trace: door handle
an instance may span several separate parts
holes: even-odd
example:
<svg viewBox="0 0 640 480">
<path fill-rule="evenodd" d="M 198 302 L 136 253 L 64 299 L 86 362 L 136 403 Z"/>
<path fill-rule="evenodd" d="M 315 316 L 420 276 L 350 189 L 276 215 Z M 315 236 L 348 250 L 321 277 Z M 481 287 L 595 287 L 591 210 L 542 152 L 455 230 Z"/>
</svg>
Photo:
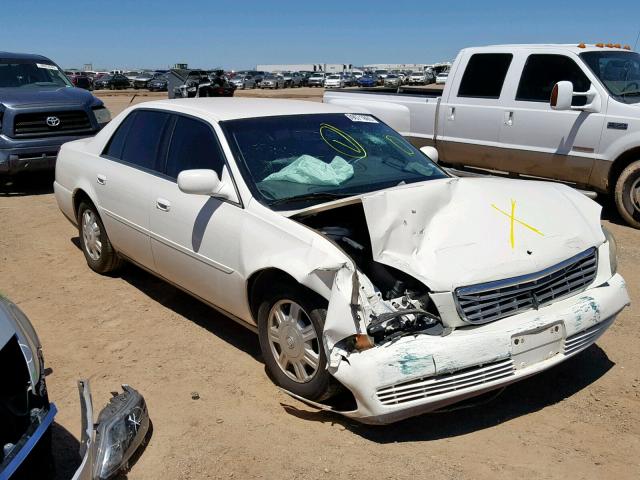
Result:
<svg viewBox="0 0 640 480">
<path fill-rule="evenodd" d="M 448 114 L 448 119 L 449 121 L 453 121 L 455 118 L 455 107 L 449 107 Z"/>
<path fill-rule="evenodd" d="M 102 174 L 98 174 L 97 177 L 97 183 L 100 185 L 105 185 L 106 183 L 107 178 L 106 176 Z"/>
<path fill-rule="evenodd" d="M 166 199 L 158 198 L 156 201 L 156 208 L 162 211 L 167 212 L 169 211 L 171 207 L 171 203 L 167 200 Z"/>
<path fill-rule="evenodd" d="M 504 125 L 508 126 L 512 126 L 513 124 L 514 112 L 512 111 L 507 111 L 509 112 L 504 112 Z"/>
</svg>

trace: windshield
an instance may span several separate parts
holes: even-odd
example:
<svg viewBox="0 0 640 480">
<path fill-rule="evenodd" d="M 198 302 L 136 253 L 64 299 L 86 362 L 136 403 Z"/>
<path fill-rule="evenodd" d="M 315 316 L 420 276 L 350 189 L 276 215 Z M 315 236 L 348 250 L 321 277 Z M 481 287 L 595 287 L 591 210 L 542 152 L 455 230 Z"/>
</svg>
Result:
<svg viewBox="0 0 640 480">
<path fill-rule="evenodd" d="M 605 51 L 599 52 L 585 52 L 580 55 L 592 71 L 599 79 L 615 99 L 628 104 L 640 102 L 640 54 L 635 52 L 619 51 Z"/>
<path fill-rule="evenodd" d="M 244 119 L 223 122 L 223 128 L 230 144 L 235 151 L 247 183 L 258 200 L 276 210 L 294 209 L 325 202 L 328 198 L 350 196 L 403 184 L 447 177 L 437 166 L 396 132 L 370 115 L 360 114 L 312 114 Z"/>
<path fill-rule="evenodd" d="M 41 63 L 28 59 L 4 59 L 0 58 L 0 88 L 32 87 L 43 86 L 63 87 L 72 86 L 71 82 L 57 66 L 47 62 Z"/>
</svg>

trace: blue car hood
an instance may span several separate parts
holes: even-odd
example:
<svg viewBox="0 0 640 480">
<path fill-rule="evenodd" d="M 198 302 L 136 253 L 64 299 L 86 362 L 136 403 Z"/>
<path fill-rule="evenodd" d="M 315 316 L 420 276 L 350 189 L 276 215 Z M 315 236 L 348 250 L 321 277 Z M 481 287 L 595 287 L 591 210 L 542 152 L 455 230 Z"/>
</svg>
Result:
<svg viewBox="0 0 640 480">
<path fill-rule="evenodd" d="M 62 105 L 67 106 L 71 105 L 94 106 L 102 105 L 102 102 L 86 90 L 73 87 L 20 87 L 16 88 L 0 88 L 0 103 L 6 107 L 40 106 L 49 105 Z"/>
</svg>

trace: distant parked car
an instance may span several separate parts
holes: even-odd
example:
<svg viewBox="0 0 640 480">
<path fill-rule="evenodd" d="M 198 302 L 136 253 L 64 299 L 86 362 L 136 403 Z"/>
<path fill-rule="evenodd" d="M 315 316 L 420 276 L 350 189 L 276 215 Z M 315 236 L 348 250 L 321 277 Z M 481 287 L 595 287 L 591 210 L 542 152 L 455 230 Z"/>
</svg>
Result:
<svg viewBox="0 0 640 480">
<path fill-rule="evenodd" d="M 343 73 L 342 75 L 345 87 L 346 86 L 355 86 L 356 84 L 356 77 L 351 73 Z"/>
<path fill-rule="evenodd" d="M 324 86 L 325 74 L 324 72 L 315 72 L 309 77 L 308 82 L 308 86 L 311 87 L 322 87 Z"/>
<path fill-rule="evenodd" d="M 413 72 L 408 78 L 408 83 L 411 85 L 425 85 L 427 82 L 427 76 L 425 72 Z"/>
<path fill-rule="evenodd" d="M 129 88 L 130 84 L 129 79 L 125 76 L 121 74 L 115 74 L 113 75 L 106 75 L 95 81 L 94 82 L 94 89 L 112 89 L 110 90 L 125 88 Z"/>
<path fill-rule="evenodd" d="M 398 87 L 402 84 L 401 79 L 398 75 L 394 74 L 388 74 L 384 80 L 384 86 L 393 87 Z"/>
<path fill-rule="evenodd" d="M 236 88 L 241 89 L 247 89 L 251 88 L 252 89 L 257 87 L 256 82 L 253 76 L 248 74 L 240 75 L 236 74 L 230 81 Z"/>
<path fill-rule="evenodd" d="M 333 74 L 328 76 L 327 76 L 324 83 L 324 87 L 327 88 L 342 88 L 345 86 L 345 82 L 343 77 L 341 75 L 337 74 Z"/>
<path fill-rule="evenodd" d="M 301 74 L 302 80 L 302 86 L 309 86 L 308 84 L 309 78 L 315 73 L 311 71 L 300 71 L 299 73 Z"/>
<path fill-rule="evenodd" d="M 378 81 L 376 77 L 370 74 L 368 74 L 361 76 L 357 81 L 357 85 L 361 87 L 374 87 L 377 85 Z"/>
<path fill-rule="evenodd" d="M 144 72 L 134 79 L 133 84 L 134 89 L 142 89 L 147 88 L 150 81 L 157 77 L 161 75 L 161 74 L 154 72 Z"/>
<path fill-rule="evenodd" d="M 266 74 L 260 84 L 260 88 L 264 89 L 265 88 L 269 88 L 273 89 L 284 88 L 285 86 L 285 82 L 283 76 L 279 75 L 271 74 Z"/>
<path fill-rule="evenodd" d="M 143 72 L 135 71 L 128 71 L 123 73 L 124 76 L 129 80 L 130 84 L 130 86 L 133 86 L 133 83 L 137 77 L 139 77 L 142 73 Z"/>
<path fill-rule="evenodd" d="M 87 75 L 83 72 L 73 72 L 73 75 L 67 75 L 70 79 L 72 83 L 75 87 L 82 88 L 88 90 L 92 90 L 93 86 L 93 79 Z"/>
<path fill-rule="evenodd" d="M 380 69 L 379 70 L 375 70 L 374 72 L 377 78 L 379 86 L 384 84 L 384 80 L 387 76 L 389 74 L 388 70 Z"/>
<path fill-rule="evenodd" d="M 445 84 L 448 78 L 449 72 L 447 71 L 443 72 L 438 73 L 435 79 L 435 83 L 438 84 Z"/>
<path fill-rule="evenodd" d="M 167 74 L 162 74 L 157 76 L 153 79 L 148 82 L 147 87 L 149 91 L 168 91 L 168 83 Z"/>
</svg>

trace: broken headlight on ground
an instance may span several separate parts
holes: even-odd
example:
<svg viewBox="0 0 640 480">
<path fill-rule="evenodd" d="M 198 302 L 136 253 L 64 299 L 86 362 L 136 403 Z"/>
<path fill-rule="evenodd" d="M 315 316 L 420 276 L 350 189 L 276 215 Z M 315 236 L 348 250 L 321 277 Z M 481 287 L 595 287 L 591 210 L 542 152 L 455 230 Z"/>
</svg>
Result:
<svg viewBox="0 0 640 480">
<path fill-rule="evenodd" d="M 135 389 L 123 384 L 123 392 L 119 394 L 115 393 L 108 404 L 99 414 L 95 440 L 96 446 L 93 479 L 105 480 L 112 477 L 120 471 L 127 468 L 129 461 L 146 439 L 150 424 L 147 408 L 143 397 Z"/>
</svg>

